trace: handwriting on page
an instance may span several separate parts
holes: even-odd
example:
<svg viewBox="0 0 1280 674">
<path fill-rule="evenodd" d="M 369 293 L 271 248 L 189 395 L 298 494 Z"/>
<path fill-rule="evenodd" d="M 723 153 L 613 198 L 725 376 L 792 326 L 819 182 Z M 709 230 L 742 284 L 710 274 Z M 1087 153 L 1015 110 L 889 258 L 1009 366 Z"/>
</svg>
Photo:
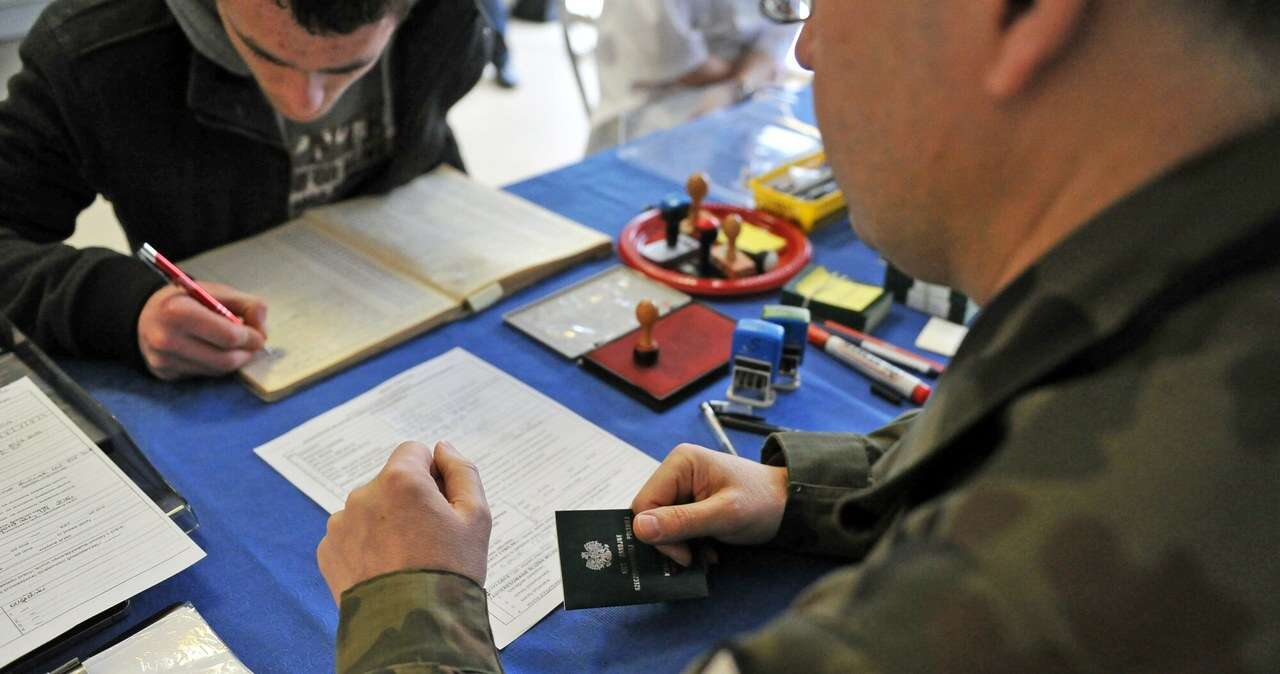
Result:
<svg viewBox="0 0 1280 674">
<path fill-rule="evenodd" d="M 654 460 L 510 376 L 461 349 L 454 349 L 299 427 L 256 450 L 260 456 L 330 513 L 342 509 L 348 493 L 376 475 L 398 442 L 415 439 L 429 444 L 446 438 L 479 467 L 493 515 L 487 583 L 491 624 L 500 649 L 530 627 L 561 602 L 559 567 L 554 531 L 555 510 L 626 506 L 658 464 Z"/>
<path fill-rule="evenodd" d="M 283 227 L 251 239 L 205 254 L 184 263 L 188 272 L 204 279 L 218 281 L 265 298 L 268 305 L 268 337 L 270 345 L 288 355 L 274 359 L 264 353 L 247 366 L 244 372 L 270 391 L 302 378 L 321 365 L 336 363 L 390 335 L 410 330 L 424 319 L 450 310 L 457 302 L 403 275 L 383 268 L 361 254 L 338 245 L 322 233 L 294 225 Z"/>
<path fill-rule="evenodd" d="M 189 566 L 204 554 L 27 378 L 0 389 L 0 667 L 78 624 Z"/>
</svg>

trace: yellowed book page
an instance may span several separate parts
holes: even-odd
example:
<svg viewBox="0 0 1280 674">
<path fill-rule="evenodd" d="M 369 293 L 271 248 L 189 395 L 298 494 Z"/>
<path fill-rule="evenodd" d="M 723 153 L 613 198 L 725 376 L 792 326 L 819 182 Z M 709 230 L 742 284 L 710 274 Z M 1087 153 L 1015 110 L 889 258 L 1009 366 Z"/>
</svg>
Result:
<svg viewBox="0 0 1280 674">
<path fill-rule="evenodd" d="M 339 238 L 366 249 L 390 265 L 413 274 L 460 299 L 470 298 L 481 290 L 521 275 L 526 271 L 576 257 L 593 250 L 606 250 L 612 240 L 600 233 L 508 193 L 479 184 L 457 170 L 444 166 L 383 196 L 356 199 L 319 208 L 308 214 Z"/>
<path fill-rule="evenodd" d="M 319 377 L 433 325 L 433 320 L 459 307 L 459 302 L 403 274 L 380 266 L 378 262 L 335 241 L 301 220 L 250 238 L 210 251 L 182 263 L 187 272 L 199 278 L 221 282 L 264 298 L 268 305 L 268 343 L 275 355 L 261 354 L 240 372 L 259 395 L 273 400 L 279 393 Z"/>
</svg>

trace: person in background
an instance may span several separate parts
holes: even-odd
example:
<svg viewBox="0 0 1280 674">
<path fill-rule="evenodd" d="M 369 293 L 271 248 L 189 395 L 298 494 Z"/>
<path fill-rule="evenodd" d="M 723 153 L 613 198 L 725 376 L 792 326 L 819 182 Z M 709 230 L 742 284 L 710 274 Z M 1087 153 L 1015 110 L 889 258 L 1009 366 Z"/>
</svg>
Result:
<svg viewBox="0 0 1280 674">
<path fill-rule="evenodd" d="M 132 258 L 102 248 L 77 250 L 62 243 L 73 233 L 77 215 L 100 194 L 109 199 L 132 247 L 148 242 L 174 261 L 258 233 L 294 218 L 306 208 L 355 196 L 386 191 L 444 164 L 463 165 L 445 114 L 480 79 L 487 57 L 486 23 L 473 0 L 56 0 L 47 7 L 20 47 L 22 70 L 9 81 L 9 97 L 0 104 L 0 311 L 50 353 L 131 361 L 164 379 L 220 375 L 240 369 L 265 342 L 265 302 L 221 284 L 207 284 L 216 298 L 246 320 L 239 326 L 208 310 Z"/>
<path fill-rule="evenodd" d="M 781 76 L 796 35 L 795 27 L 768 22 L 760 15 L 759 0 L 654 0 L 643 2 L 605 0 L 598 23 L 599 41 L 596 51 L 601 100 L 594 114 L 588 153 L 661 128 L 670 127 L 743 98 L 759 88 L 774 83 Z"/>
<path fill-rule="evenodd" d="M 777 433 L 765 442 L 762 464 L 686 444 L 672 451 L 632 501 L 635 535 L 685 564 L 693 541 L 772 546 L 847 559 L 761 628 L 716 645 L 688 668 L 693 672 L 1280 672 L 1280 405 L 1280 29 L 1280 3 L 1254 0 L 823 0 L 814 3 L 797 48 L 798 59 L 813 70 L 815 104 L 825 146 L 859 237 L 912 276 L 960 289 L 984 307 L 925 407 L 869 435 Z M 340 607 L 337 654 L 341 674 L 501 670 L 489 631 L 483 587 L 490 519 L 480 475 L 457 449 L 408 442 L 396 449 L 378 478 L 353 492 L 317 549 L 318 565 Z M 807 1 L 764 2 L 774 16 L 803 18 Z"/>
<path fill-rule="evenodd" d="M 510 50 L 506 38 L 506 30 L 508 19 L 508 12 L 502 0 L 480 0 L 485 13 L 490 20 L 494 33 L 494 40 L 491 61 L 495 68 L 495 82 L 500 86 L 507 89 L 515 88 L 518 84 L 518 78 L 512 65 Z"/>
</svg>

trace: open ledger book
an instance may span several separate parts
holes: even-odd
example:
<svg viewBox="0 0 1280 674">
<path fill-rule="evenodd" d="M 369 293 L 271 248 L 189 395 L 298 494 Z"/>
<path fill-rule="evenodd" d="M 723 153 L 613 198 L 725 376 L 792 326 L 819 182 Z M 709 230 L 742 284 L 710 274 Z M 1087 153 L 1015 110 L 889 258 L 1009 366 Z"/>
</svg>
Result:
<svg viewBox="0 0 1280 674">
<path fill-rule="evenodd" d="M 182 264 L 196 278 L 218 281 L 265 298 L 268 305 L 268 342 L 274 355 L 262 353 L 240 372 L 253 393 L 269 402 L 404 340 L 473 311 L 481 311 L 506 294 L 589 257 L 606 254 L 612 242 L 607 236 L 504 192 L 478 184 L 452 168 L 442 167 L 385 195 L 361 198 L 315 209 L 282 226 L 202 254 Z"/>
</svg>

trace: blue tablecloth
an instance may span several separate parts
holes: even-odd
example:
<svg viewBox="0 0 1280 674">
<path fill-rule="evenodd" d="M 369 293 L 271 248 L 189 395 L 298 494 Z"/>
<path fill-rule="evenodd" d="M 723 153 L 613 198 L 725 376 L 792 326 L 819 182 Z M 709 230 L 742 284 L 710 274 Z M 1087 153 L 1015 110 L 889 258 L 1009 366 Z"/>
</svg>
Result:
<svg viewBox="0 0 1280 674">
<path fill-rule="evenodd" d="M 136 598 L 130 624 L 173 602 L 190 600 L 244 662 L 256 672 L 332 672 L 336 609 L 315 564 L 314 551 L 325 530 L 327 514 L 255 455 L 253 448 L 411 367 L 460 345 L 658 459 L 683 441 L 715 445 L 695 406 L 703 398 L 723 398 L 724 379 L 674 408 L 658 414 L 502 323 L 502 314 L 617 263 L 616 258 L 580 266 L 509 297 L 485 312 L 443 327 L 382 354 L 280 402 L 265 405 L 233 379 L 164 384 L 117 364 L 73 361 L 62 365 L 118 417 L 159 469 L 195 507 L 202 525 L 193 537 L 209 556 L 192 568 Z M 836 563 L 766 549 L 725 549 L 711 575 L 712 598 L 693 602 L 568 612 L 558 608 L 502 652 L 508 672 L 612 671 L 653 672 L 676 671 L 699 653 L 735 633 L 759 627 L 784 608 L 799 591 Z M 513 193 L 614 236 L 639 211 L 681 186 L 627 164 L 613 150 L 510 187 Z M 824 354 L 810 352 L 801 390 L 783 396 L 767 416 L 774 423 L 811 430 L 869 431 L 903 410 L 868 394 L 868 382 Z M 880 283 L 884 265 L 842 224 L 814 233 L 816 261 L 863 281 Z M 897 305 L 877 334 L 909 346 L 926 317 Z M 777 299 L 773 294 L 710 303 L 734 318 L 758 316 L 762 305 Z M 759 437 L 730 431 L 733 440 L 746 456 L 758 459 Z M 84 653 L 126 627 L 122 625 L 81 646 Z M 802 100 L 799 116 L 812 119 L 809 104 Z M 704 132 L 715 134 L 715 120 L 703 120 Z"/>
</svg>

